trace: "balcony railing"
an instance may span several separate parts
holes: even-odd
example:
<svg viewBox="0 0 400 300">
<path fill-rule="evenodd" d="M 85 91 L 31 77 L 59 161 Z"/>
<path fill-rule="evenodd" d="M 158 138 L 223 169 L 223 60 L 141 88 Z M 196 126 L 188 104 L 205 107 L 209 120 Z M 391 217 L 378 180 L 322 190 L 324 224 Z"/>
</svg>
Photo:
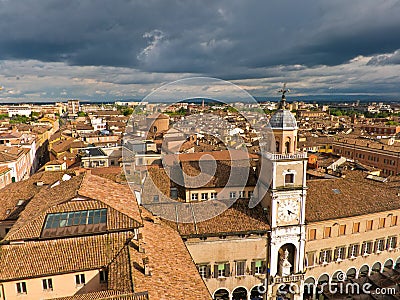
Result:
<svg viewBox="0 0 400 300">
<path fill-rule="evenodd" d="M 307 158 L 307 152 L 301 152 L 290 154 L 278 154 L 270 153 L 266 152 L 268 153 L 264 153 L 265 158 L 272 160 L 276 160 L 295 159 L 300 159 Z"/>
<path fill-rule="evenodd" d="M 281 277 L 278 276 L 273 279 L 273 282 L 276 284 L 285 283 L 289 283 L 298 282 L 304 280 L 304 275 L 302 274 L 294 274 L 292 275 Z"/>
</svg>

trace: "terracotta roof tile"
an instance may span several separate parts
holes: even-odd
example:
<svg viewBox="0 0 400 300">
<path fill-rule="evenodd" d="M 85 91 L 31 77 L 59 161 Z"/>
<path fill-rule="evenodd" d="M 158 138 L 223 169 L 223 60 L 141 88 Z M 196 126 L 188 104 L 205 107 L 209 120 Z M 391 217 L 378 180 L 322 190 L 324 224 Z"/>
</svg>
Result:
<svg viewBox="0 0 400 300">
<path fill-rule="evenodd" d="M 391 177 L 387 183 L 379 182 L 366 178 L 368 174 L 360 171 L 348 171 L 345 178 L 333 179 L 320 179 L 307 181 L 308 188 L 306 206 L 306 218 L 307 222 L 311 222 L 348 217 L 398 209 L 400 208 L 400 177 Z"/>
<path fill-rule="evenodd" d="M 142 220 L 136 199 L 135 199 L 134 195 L 130 189 L 128 185 L 122 185 L 100 177 L 98 176 L 87 174 L 84 179 L 78 193 L 79 195 L 98 200 L 112 207 L 131 218 L 139 222 Z"/>
<path fill-rule="evenodd" d="M 94 292 L 82 294 L 78 294 L 68 297 L 55 298 L 51 298 L 51 299 L 58 300 L 144 300 L 148 298 L 140 298 L 140 295 L 144 294 L 142 293 L 122 293 L 117 291 L 111 290 L 107 290 L 105 291 Z"/>
<path fill-rule="evenodd" d="M 49 186 L 37 193 L 29 202 L 17 221 L 6 236 L 5 240 L 18 240 L 38 238 L 40 236 L 43 224 L 47 213 L 61 211 L 72 211 L 91 207 L 96 208 L 108 206 L 115 210 L 109 210 L 108 215 L 108 222 L 107 226 L 111 229 L 117 229 L 139 227 L 142 222 L 137 202 L 133 194 L 130 190 L 128 186 L 118 184 L 106 179 L 90 174 L 81 174 L 57 185 L 53 187 Z M 79 204 L 79 200 L 75 201 L 69 201 L 75 197 L 83 197 L 88 200 Z M 102 204 L 95 203 L 89 204 L 89 200 L 96 200 Z M 119 212 L 118 215 L 115 211 Z"/>
<path fill-rule="evenodd" d="M 29 179 L 18 182 L 12 183 L 2 189 L 0 193 L 0 220 L 11 219 L 15 219 L 19 216 L 15 212 L 20 209 L 17 204 L 21 200 L 25 201 L 24 205 L 41 190 L 47 186 L 45 185 L 51 184 L 61 179 L 65 172 L 40 172 L 35 174 L 31 177 Z M 39 186 L 35 184 L 40 181 L 43 182 L 44 186 Z"/>
<path fill-rule="evenodd" d="M 135 288 L 139 290 L 148 290 L 150 299 L 165 300 L 174 299 L 209 300 L 211 297 L 204 282 L 201 278 L 189 253 L 185 245 L 177 232 L 163 223 L 156 224 L 154 221 L 144 221 L 143 236 L 143 243 L 145 250 L 145 254 L 149 261 L 148 263 L 151 271 L 151 276 L 145 276 L 139 269 L 138 265 L 143 265 L 143 261 L 136 261 L 136 267 L 132 268 L 134 279 Z"/>
<path fill-rule="evenodd" d="M 222 209 L 226 209 L 222 213 L 210 219 L 200 222 L 196 222 L 196 214 L 207 214 L 211 215 L 210 206 L 204 208 L 201 203 L 188 203 L 184 205 L 187 211 L 181 206 L 178 208 L 170 209 L 171 214 L 177 222 L 165 221 L 168 225 L 177 230 L 182 236 L 208 235 L 225 234 L 235 234 L 249 232 L 263 232 L 269 230 L 270 226 L 268 225 L 265 213 L 260 204 L 251 209 L 248 206 L 248 200 L 244 199 L 238 199 L 229 207 L 230 203 L 225 203 L 222 201 L 214 201 L 219 213 Z M 174 207 L 174 204 L 164 204 L 159 206 L 160 212 L 166 213 L 168 209 L 166 206 Z M 158 207 L 154 207 L 154 211 L 157 212 Z M 208 211 L 202 211 L 206 209 Z"/>
<path fill-rule="evenodd" d="M 40 277 L 49 275 L 98 269 L 110 265 L 133 236 L 134 233 L 124 232 L 99 235 L 40 241 L 35 241 L 19 244 L 2 245 L 0 255 L 0 281 L 13 280 L 32 277 Z"/>
<path fill-rule="evenodd" d="M 69 138 L 65 140 L 60 140 L 53 143 L 52 146 L 52 150 L 57 153 L 64 152 L 70 149 L 71 145 L 75 140 L 75 138 Z"/>
</svg>

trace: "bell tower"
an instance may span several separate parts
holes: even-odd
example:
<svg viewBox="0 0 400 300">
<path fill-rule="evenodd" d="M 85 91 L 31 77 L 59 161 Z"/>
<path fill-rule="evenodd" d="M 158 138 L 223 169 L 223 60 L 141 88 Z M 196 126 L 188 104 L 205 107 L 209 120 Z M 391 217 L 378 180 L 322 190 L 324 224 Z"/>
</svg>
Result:
<svg viewBox="0 0 400 300">
<path fill-rule="evenodd" d="M 306 178 L 307 154 L 297 151 L 297 123 L 295 117 L 286 107 L 286 99 L 285 95 L 288 91 L 285 84 L 279 92 L 282 94 L 278 110 L 270 117 L 270 125 L 274 135 L 276 144 L 275 150 L 263 154 L 263 160 L 267 160 L 268 168 L 263 172 L 270 172 L 269 176 L 272 180 L 261 202 L 267 213 L 271 229 L 269 256 L 269 274 L 272 281 L 268 288 L 271 299 L 278 296 L 276 288 L 283 283 L 287 284 L 294 283 L 299 287 L 303 285 L 303 277 L 302 273 L 304 269 L 305 241 L 306 236 L 305 227 Z M 297 294 L 293 295 L 291 299 L 302 299 L 301 291 Z M 259 178 L 263 178 L 262 173 Z"/>
</svg>

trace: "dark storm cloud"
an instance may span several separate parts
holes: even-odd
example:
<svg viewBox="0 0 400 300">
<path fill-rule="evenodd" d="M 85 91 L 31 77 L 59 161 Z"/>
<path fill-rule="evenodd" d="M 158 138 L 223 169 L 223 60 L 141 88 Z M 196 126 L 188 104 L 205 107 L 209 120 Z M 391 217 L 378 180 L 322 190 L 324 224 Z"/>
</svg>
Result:
<svg viewBox="0 0 400 300">
<path fill-rule="evenodd" d="M 336 1 L 328 2 L 309 0 L 300 2 L 288 1 L 175 1 L 0 1 L 0 59 L 37 59 L 43 61 L 63 61 L 73 65 L 118 66 L 131 67 L 150 72 L 187 72 L 226 76 L 236 71 L 244 78 L 265 76 L 260 68 L 276 65 L 290 65 L 299 64 L 308 66 L 340 64 L 359 55 L 369 55 L 390 52 L 400 48 L 400 17 L 399 1 Z"/>
</svg>

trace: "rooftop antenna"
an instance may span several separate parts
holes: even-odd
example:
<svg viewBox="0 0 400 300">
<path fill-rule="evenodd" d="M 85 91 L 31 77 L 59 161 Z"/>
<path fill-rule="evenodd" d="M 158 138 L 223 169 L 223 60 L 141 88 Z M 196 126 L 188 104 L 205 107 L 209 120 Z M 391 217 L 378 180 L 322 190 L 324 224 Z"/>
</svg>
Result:
<svg viewBox="0 0 400 300">
<path fill-rule="evenodd" d="M 279 102 L 278 109 L 285 109 L 286 105 L 286 99 L 285 94 L 289 92 L 290 92 L 290 90 L 286 88 L 286 83 L 284 83 L 282 89 L 281 89 L 277 92 L 282 94 L 281 101 Z"/>
</svg>

